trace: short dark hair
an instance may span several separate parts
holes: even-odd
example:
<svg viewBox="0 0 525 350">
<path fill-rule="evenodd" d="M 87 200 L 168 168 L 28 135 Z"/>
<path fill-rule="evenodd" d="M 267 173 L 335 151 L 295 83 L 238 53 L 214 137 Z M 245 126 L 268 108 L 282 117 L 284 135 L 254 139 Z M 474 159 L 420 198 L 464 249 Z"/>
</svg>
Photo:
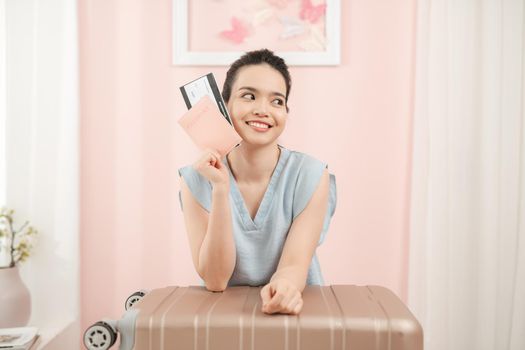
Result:
<svg viewBox="0 0 525 350">
<path fill-rule="evenodd" d="M 227 104 L 231 96 L 231 91 L 239 69 L 245 66 L 262 64 L 266 63 L 279 72 L 284 78 L 286 86 L 286 93 L 285 104 L 288 113 L 289 109 L 287 103 L 289 94 L 291 89 L 291 77 L 284 59 L 276 55 L 272 51 L 265 48 L 263 49 L 247 52 L 234 62 L 231 65 L 227 72 L 222 91 L 222 97 Z"/>
</svg>

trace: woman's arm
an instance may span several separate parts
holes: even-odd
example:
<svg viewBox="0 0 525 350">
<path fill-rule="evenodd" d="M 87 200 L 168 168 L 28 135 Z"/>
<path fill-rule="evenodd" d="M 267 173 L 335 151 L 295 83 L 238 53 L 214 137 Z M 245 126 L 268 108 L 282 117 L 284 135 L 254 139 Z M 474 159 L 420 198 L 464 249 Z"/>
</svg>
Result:
<svg viewBox="0 0 525 350">
<path fill-rule="evenodd" d="M 207 289 L 213 291 L 224 291 L 235 267 L 236 251 L 233 235 L 229 199 L 229 189 L 227 185 L 214 185 L 212 193 L 212 204 L 210 213 L 200 206 L 191 193 L 184 179 L 180 176 L 181 186 L 181 193 L 183 205 L 183 212 L 194 265 L 198 273 L 205 283 Z"/>
<path fill-rule="evenodd" d="M 305 209 L 299 214 L 293 222 L 287 237 L 277 269 L 268 285 L 260 292 L 263 299 L 263 311 L 270 313 L 277 312 L 294 313 L 293 305 L 297 306 L 297 301 L 305 286 L 309 267 L 320 237 L 328 205 L 329 189 L 329 172 L 325 169 L 318 186 Z"/>
</svg>

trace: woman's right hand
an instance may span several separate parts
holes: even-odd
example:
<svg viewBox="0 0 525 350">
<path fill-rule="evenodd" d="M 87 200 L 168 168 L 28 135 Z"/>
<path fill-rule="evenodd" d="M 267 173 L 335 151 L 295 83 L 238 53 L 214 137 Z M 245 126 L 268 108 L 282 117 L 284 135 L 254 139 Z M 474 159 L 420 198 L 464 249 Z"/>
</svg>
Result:
<svg viewBox="0 0 525 350">
<path fill-rule="evenodd" d="M 210 149 L 206 149 L 202 154 L 200 158 L 192 165 L 195 170 L 200 174 L 207 179 L 214 185 L 222 185 L 229 186 L 229 174 L 228 170 L 225 165 L 221 161 L 220 155 L 217 151 Z"/>
</svg>

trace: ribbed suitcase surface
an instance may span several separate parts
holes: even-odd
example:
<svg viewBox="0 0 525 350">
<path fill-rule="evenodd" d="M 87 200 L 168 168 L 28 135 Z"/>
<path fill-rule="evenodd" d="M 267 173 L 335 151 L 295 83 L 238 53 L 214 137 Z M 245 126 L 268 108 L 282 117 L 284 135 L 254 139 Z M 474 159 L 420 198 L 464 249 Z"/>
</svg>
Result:
<svg viewBox="0 0 525 350">
<path fill-rule="evenodd" d="M 132 308 L 138 313 L 135 325 L 134 350 L 275 350 L 279 349 L 310 350 L 350 349 L 375 350 L 410 350 L 423 349 L 423 332 L 419 323 L 398 297 L 386 288 L 375 286 L 334 285 L 330 286 L 307 286 L 303 292 L 304 307 L 299 315 L 263 314 L 261 308 L 260 287 L 230 287 L 221 293 L 208 292 L 204 287 L 168 287 L 151 291 Z"/>
</svg>

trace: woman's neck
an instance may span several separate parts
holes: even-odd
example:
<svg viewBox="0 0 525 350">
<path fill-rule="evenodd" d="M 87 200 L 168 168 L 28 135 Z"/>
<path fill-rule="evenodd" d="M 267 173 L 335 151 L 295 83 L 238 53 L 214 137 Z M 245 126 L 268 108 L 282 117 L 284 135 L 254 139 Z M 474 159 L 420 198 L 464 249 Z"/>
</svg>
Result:
<svg viewBox="0 0 525 350">
<path fill-rule="evenodd" d="M 254 183 L 267 181 L 271 176 L 279 159 L 280 154 L 280 150 L 276 143 L 264 146 L 254 146 L 242 143 L 227 155 L 227 159 L 229 163 L 231 171 L 234 176 L 237 183 Z"/>
</svg>

